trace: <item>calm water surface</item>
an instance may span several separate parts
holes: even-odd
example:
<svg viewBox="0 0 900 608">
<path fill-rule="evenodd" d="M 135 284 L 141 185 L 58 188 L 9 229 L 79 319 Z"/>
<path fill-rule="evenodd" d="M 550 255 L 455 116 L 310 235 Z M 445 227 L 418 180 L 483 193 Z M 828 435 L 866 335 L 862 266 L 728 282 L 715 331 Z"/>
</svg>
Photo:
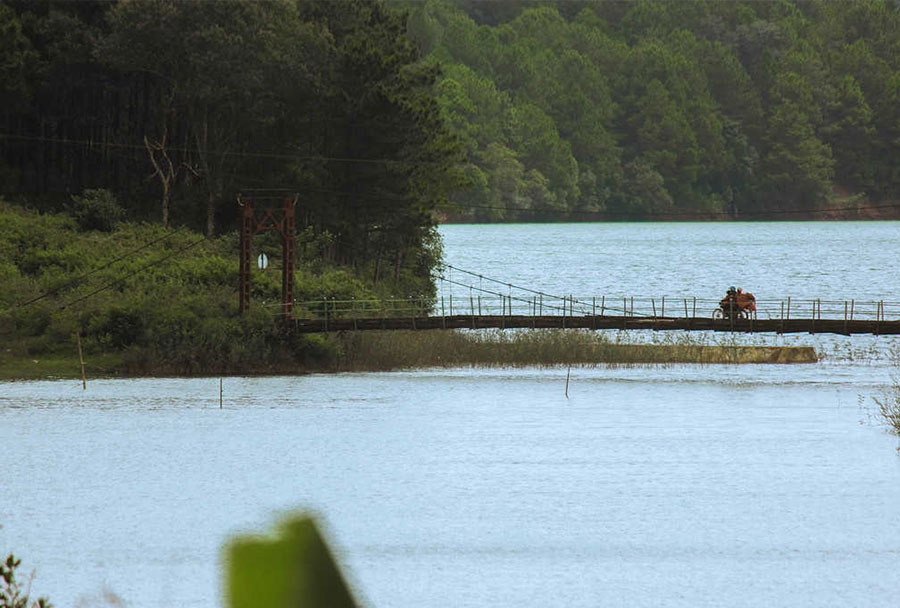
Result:
<svg viewBox="0 0 900 608">
<path fill-rule="evenodd" d="M 794 336 L 739 340 L 813 344 L 830 355 L 820 364 L 793 366 L 697 366 L 576 368 L 565 396 L 566 368 L 511 370 L 430 369 L 391 373 L 224 379 L 224 408 L 219 408 L 219 379 L 92 380 L 87 388 L 69 381 L 0 383 L 0 552 L 13 550 L 36 575 L 33 588 L 60 606 L 103 606 L 103 593 L 114 592 L 128 607 L 222 607 L 222 545 L 236 534 L 266 531 L 286 511 L 310 509 L 318 513 L 356 592 L 367 606 L 896 606 L 900 583 L 900 529 L 895 524 L 900 495 L 898 441 L 873 419 L 873 401 L 893 383 L 895 339 Z M 740 283 L 756 292 L 811 298 L 838 290 L 843 298 L 890 298 L 897 223 L 835 224 L 492 226 L 444 226 L 447 262 L 507 281 L 575 294 L 718 294 L 724 283 Z M 723 255 L 750 240 L 752 256 Z"/>
<path fill-rule="evenodd" d="M 900 251 L 900 222 L 823 222 L 723 223 L 642 223 L 526 225 L 511 224 L 482 226 L 452 225 L 442 227 L 448 264 L 508 283 L 559 295 L 624 297 L 629 296 L 720 298 L 729 284 L 743 286 L 763 300 L 798 299 L 877 300 L 900 301 L 895 265 Z M 469 282 L 470 278 L 457 273 L 452 279 Z M 492 283 L 474 280 L 472 284 L 488 286 Z"/>
</svg>

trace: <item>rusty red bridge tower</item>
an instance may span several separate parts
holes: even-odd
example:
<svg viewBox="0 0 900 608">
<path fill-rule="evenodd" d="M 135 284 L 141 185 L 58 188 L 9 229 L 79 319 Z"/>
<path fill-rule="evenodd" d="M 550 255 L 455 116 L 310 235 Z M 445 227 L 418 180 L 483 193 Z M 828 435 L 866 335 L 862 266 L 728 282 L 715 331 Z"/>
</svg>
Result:
<svg viewBox="0 0 900 608">
<path fill-rule="evenodd" d="M 281 315 L 285 320 L 292 319 L 293 308 L 295 217 L 297 195 L 280 197 L 280 206 L 264 204 L 264 201 L 270 201 L 274 198 L 270 196 L 253 196 L 240 194 L 238 200 L 241 211 L 239 290 L 239 309 L 241 313 L 248 312 L 250 305 L 251 264 L 251 247 L 253 234 L 264 231 L 274 231 L 280 233 L 282 244 L 282 292 Z"/>
</svg>

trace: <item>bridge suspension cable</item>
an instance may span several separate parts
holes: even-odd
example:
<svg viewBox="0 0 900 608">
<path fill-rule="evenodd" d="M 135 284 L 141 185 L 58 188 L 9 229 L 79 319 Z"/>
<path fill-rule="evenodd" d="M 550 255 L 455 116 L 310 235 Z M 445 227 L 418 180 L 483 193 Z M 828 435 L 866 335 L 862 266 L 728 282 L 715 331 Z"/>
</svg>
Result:
<svg viewBox="0 0 900 608">
<path fill-rule="evenodd" d="M 435 277 L 456 286 L 466 287 L 471 290 L 493 296 L 505 297 L 518 302 L 532 303 L 532 299 L 512 295 L 511 290 L 516 290 L 532 294 L 536 296 L 549 298 L 550 302 L 546 303 L 547 308 L 558 310 L 565 310 L 570 306 L 578 305 L 582 312 L 589 310 L 593 304 L 572 296 L 563 296 L 529 288 L 486 276 L 476 272 L 464 269 L 448 264 L 441 264 L 442 269 L 459 272 L 486 281 L 507 287 L 510 291 L 506 294 L 489 290 L 482 287 L 456 281 L 442 274 Z M 625 308 L 618 308 L 614 306 L 606 305 L 604 309 L 614 312 L 626 312 Z M 553 304 L 552 300 L 558 300 L 560 304 Z"/>
</svg>

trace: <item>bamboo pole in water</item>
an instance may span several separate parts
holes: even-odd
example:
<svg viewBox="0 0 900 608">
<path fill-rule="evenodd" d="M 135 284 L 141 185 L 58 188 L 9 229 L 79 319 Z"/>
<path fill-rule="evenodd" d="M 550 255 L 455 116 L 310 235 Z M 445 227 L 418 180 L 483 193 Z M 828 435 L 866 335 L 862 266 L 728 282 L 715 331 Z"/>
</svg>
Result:
<svg viewBox="0 0 900 608">
<path fill-rule="evenodd" d="M 80 331 L 76 333 L 77 341 L 77 346 L 80 364 L 81 374 L 82 380 L 83 390 L 86 390 L 85 362 L 84 362 L 82 346 L 80 336 Z"/>
</svg>

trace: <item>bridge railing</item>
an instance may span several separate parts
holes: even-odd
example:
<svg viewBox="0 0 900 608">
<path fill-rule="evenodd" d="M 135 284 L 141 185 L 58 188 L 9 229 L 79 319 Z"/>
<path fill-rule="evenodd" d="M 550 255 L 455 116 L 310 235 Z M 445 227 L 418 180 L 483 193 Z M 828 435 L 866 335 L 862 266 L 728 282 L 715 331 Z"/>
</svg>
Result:
<svg viewBox="0 0 900 608">
<path fill-rule="evenodd" d="M 294 318 L 359 318 L 449 316 L 600 316 L 662 318 L 666 317 L 707 318 L 712 316 L 719 303 L 719 298 L 675 297 L 618 297 L 614 296 L 560 297 L 539 294 L 526 297 L 497 295 L 474 295 L 467 297 L 439 296 L 435 298 L 416 298 L 377 300 L 324 298 L 319 300 L 294 302 Z M 780 300 L 758 300 L 756 317 L 760 319 L 791 319 L 900 320 L 900 302 L 808 299 L 797 299 L 788 297 Z"/>
</svg>

